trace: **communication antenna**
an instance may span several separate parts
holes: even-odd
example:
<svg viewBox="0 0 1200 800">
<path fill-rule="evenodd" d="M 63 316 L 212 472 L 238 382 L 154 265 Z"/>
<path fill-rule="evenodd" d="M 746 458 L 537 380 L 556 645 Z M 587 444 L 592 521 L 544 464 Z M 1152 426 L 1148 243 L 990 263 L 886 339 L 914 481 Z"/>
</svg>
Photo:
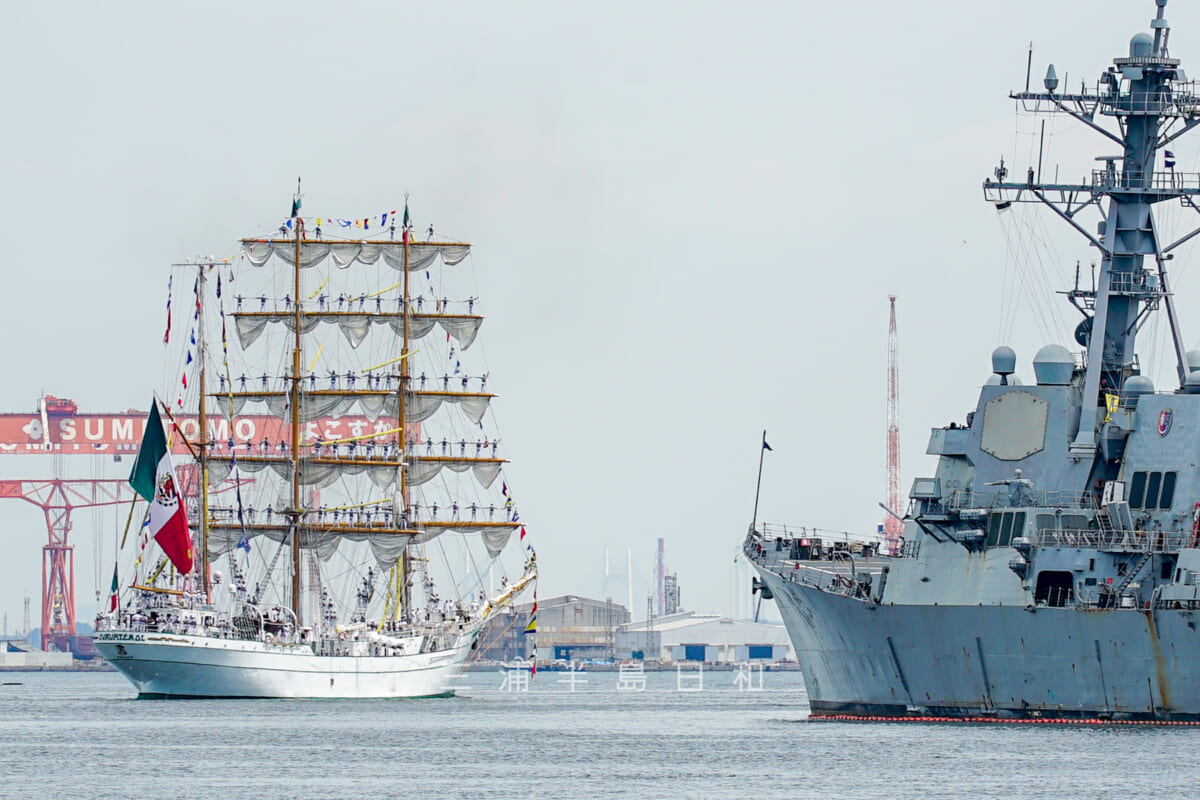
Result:
<svg viewBox="0 0 1200 800">
<path fill-rule="evenodd" d="M 896 312 L 896 295 L 889 295 L 890 313 L 888 340 L 888 379 L 886 495 L 888 508 L 895 512 L 902 507 L 900 492 L 899 416 L 898 409 L 899 402 L 898 347 Z M 899 542 L 903 532 L 903 522 L 892 513 L 884 517 L 883 527 L 888 554 L 898 556 Z"/>
</svg>

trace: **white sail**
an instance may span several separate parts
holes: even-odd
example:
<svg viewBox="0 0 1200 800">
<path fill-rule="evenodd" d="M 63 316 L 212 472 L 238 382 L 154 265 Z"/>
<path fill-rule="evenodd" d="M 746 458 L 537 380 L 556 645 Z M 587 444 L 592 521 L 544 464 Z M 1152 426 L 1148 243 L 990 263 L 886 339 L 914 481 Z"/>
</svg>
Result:
<svg viewBox="0 0 1200 800">
<path fill-rule="evenodd" d="M 236 329 L 242 348 L 248 348 L 256 342 L 269 324 L 280 323 L 290 331 L 294 331 L 299 327 L 302 333 L 310 333 L 321 323 L 336 325 L 351 346 L 357 348 L 367 336 L 373 326 L 387 326 L 392 335 L 401 336 L 404 322 L 402 313 L 387 313 L 380 311 L 373 313 L 335 312 L 306 312 L 299 315 L 299 325 L 297 325 L 297 315 L 285 312 L 236 312 L 231 315 L 235 320 Z M 413 340 L 423 339 L 437 327 L 456 340 L 464 351 L 474 342 L 483 320 L 481 316 L 466 314 L 428 314 L 419 312 L 409 315 L 409 338 Z M 364 303 L 367 298 L 364 294 L 359 297 Z"/>
<path fill-rule="evenodd" d="M 308 422 L 325 417 L 343 417 L 358 411 L 373 423 L 382 417 L 394 420 L 399 417 L 399 399 L 396 392 L 373 390 L 316 390 L 301 394 L 300 421 Z M 410 423 L 425 422 L 445 404 L 458 407 L 472 423 L 479 425 L 495 394 L 442 391 L 413 391 L 407 393 L 408 400 L 406 420 Z M 270 414 L 285 419 L 290 412 L 289 395 L 281 391 L 232 391 L 214 396 L 221 413 L 230 416 L 240 415 L 251 404 L 260 403 L 265 405 Z"/>
<path fill-rule="evenodd" d="M 300 264 L 302 269 L 318 266 L 331 256 L 338 268 L 344 269 L 356 263 L 371 265 L 381 260 L 391 268 L 402 271 L 407 256 L 409 272 L 427 269 L 438 259 L 448 266 L 457 265 L 470 253 L 470 245 L 463 243 L 410 243 L 406 246 L 402 241 L 371 242 L 365 241 L 343 242 L 305 241 L 300 247 Z M 290 265 L 296 263 L 294 241 L 285 239 L 265 239 L 243 241 L 243 249 L 248 261 L 255 266 L 263 266 L 274 256 Z"/>
</svg>

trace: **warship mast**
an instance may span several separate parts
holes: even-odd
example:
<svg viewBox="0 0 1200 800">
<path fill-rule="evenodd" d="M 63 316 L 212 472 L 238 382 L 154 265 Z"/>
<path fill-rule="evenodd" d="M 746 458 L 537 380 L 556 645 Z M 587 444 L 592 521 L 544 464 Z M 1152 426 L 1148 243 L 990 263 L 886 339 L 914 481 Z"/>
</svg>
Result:
<svg viewBox="0 0 1200 800">
<path fill-rule="evenodd" d="M 1119 394 L 1128 378 L 1140 372 L 1135 348 L 1136 332 L 1151 312 L 1164 303 L 1170 325 L 1181 387 L 1189 372 L 1182 337 L 1166 276 L 1171 251 L 1200 232 L 1200 227 L 1168 245 L 1161 242 L 1152 211 L 1153 204 L 1173 199 L 1200 212 L 1193 198 L 1200 194 L 1200 183 L 1175 172 L 1170 162 L 1163 171 L 1154 171 L 1158 151 L 1200 123 L 1200 99 L 1176 59 L 1168 56 L 1169 25 L 1163 15 L 1167 0 L 1156 0 L 1158 14 L 1151 24 L 1155 36 L 1140 32 L 1131 39 L 1128 58 L 1116 58 L 1092 89 L 1083 86 L 1078 94 L 1062 93 L 1052 63 L 1045 74 L 1044 91 L 1011 93 L 1027 112 L 1065 113 L 1119 145 L 1120 154 L 1098 158 L 1103 167 L 1092 171 L 1090 182 L 1075 184 L 1047 183 L 1029 166 L 1024 182 L 1009 181 L 1003 160 L 983 186 L 986 198 L 1002 210 L 1017 202 L 1043 203 L 1049 207 L 1101 252 L 1100 274 L 1094 292 L 1071 293 L 1085 298 L 1085 318 L 1076 330 L 1076 340 L 1088 349 L 1075 437 L 1068 450 L 1072 461 L 1088 470 L 1071 473 L 1084 490 L 1096 480 L 1116 477 L 1104 458 L 1098 458 L 1104 423 L 1105 394 Z M 1093 204 L 1102 218 L 1093 234 L 1076 217 Z M 1113 133 L 1096 120 L 1096 113 L 1116 119 L 1119 133 Z"/>
</svg>

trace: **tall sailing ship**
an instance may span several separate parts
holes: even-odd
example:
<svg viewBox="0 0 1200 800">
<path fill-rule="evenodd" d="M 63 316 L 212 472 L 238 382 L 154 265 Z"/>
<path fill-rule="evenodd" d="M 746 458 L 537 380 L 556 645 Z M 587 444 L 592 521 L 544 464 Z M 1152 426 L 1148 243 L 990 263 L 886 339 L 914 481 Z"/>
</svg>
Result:
<svg viewBox="0 0 1200 800">
<path fill-rule="evenodd" d="M 154 407 L 131 482 L 148 503 L 141 535 L 127 536 L 107 613 L 99 616 L 95 647 L 146 696 L 271 697 L 413 697 L 449 695 L 485 624 L 536 580 L 536 560 L 503 472 L 506 463 L 491 414 L 487 372 L 465 367 L 483 319 L 472 296 L 454 274 L 472 246 L 438 238 L 431 227 L 420 242 L 412 234 L 408 209 L 356 220 L 301 217 L 299 192 L 291 216 L 272 237 L 244 239 L 235 258 L 176 265 L 195 272 L 191 331 L 179 349 L 178 395 Z M 171 466 L 171 451 L 189 457 L 177 477 Z"/>
<path fill-rule="evenodd" d="M 743 549 L 763 579 L 754 588 L 775 599 L 796 647 L 814 716 L 853 716 L 1200 721 L 1200 351 L 1188 351 L 1170 281 L 1175 252 L 1200 232 L 1157 209 L 1200 210 L 1200 175 L 1176 169 L 1174 151 L 1200 122 L 1200 92 L 1168 50 L 1167 0 L 1157 0 L 1149 32 L 1138 32 L 1093 84 L 1061 87 L 1052 64 L 1039 91 L 1026 88 L 1012 96 L 1028 112 L 1063 115 L 1104 139 L 1106 149 L 1081 183 L 1045 182 L 1038 164 L 1012 179 L 1002 160 L 983 187 L 985 198 L 1004 214 L 1019 202 L 1048 206 L 1100 254 L 1095 282 L 1062 292 L 1079 317 L 1072 350 L 1049 342 L 1032 357 L 1033 384 L 1017 380 L 1017 354 L 1005 345 L 993 350 L 990 375 L 965 419 L 932 429 L 926 453 L 938 457 L 934 474 L 914 480 L 904 521 L 903 545 L 889 561 L 865 561 L 845 552 L 835 562 L 813 559 L 813 541 L 770 526 L 752 524 Z M 1171 343 L 1158 388 L 1150 377 L 1155 346 L 1143 328 L 1157 318 Z"/>
</svg>

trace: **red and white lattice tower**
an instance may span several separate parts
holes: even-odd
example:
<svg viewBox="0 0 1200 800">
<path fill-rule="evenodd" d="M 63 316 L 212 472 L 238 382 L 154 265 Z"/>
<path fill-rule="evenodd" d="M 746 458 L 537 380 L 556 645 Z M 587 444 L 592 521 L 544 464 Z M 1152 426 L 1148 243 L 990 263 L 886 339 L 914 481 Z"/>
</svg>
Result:
<svg viewBox="0 0 1200 800">
<path fill-rule="evenodd" d="M 889 509 L 896 513 L 902 513 L 902 501 L 900 491 L 899 410 L 899 391 L 898 345 L 895 300 L 895 295 L 889 295 L 890 311 L 888 342 L 888 379 L 886 501 Z M 885 514 L 883 528 L 888 554 L 898 555 L 899 542 L 903 532 L 903 523 L 891 514 Z"/>
<path fill-rule="evenodd" d="M 665 601 L 664 584 L 665 572 L 664 549 L 665 539 L 660 537 L 658 540 L 657 560 L 655 570 L 655 578 L 657 597 L 657 607 L 659 616 L 663 616 L 665 611 Z"/>
</svg>

